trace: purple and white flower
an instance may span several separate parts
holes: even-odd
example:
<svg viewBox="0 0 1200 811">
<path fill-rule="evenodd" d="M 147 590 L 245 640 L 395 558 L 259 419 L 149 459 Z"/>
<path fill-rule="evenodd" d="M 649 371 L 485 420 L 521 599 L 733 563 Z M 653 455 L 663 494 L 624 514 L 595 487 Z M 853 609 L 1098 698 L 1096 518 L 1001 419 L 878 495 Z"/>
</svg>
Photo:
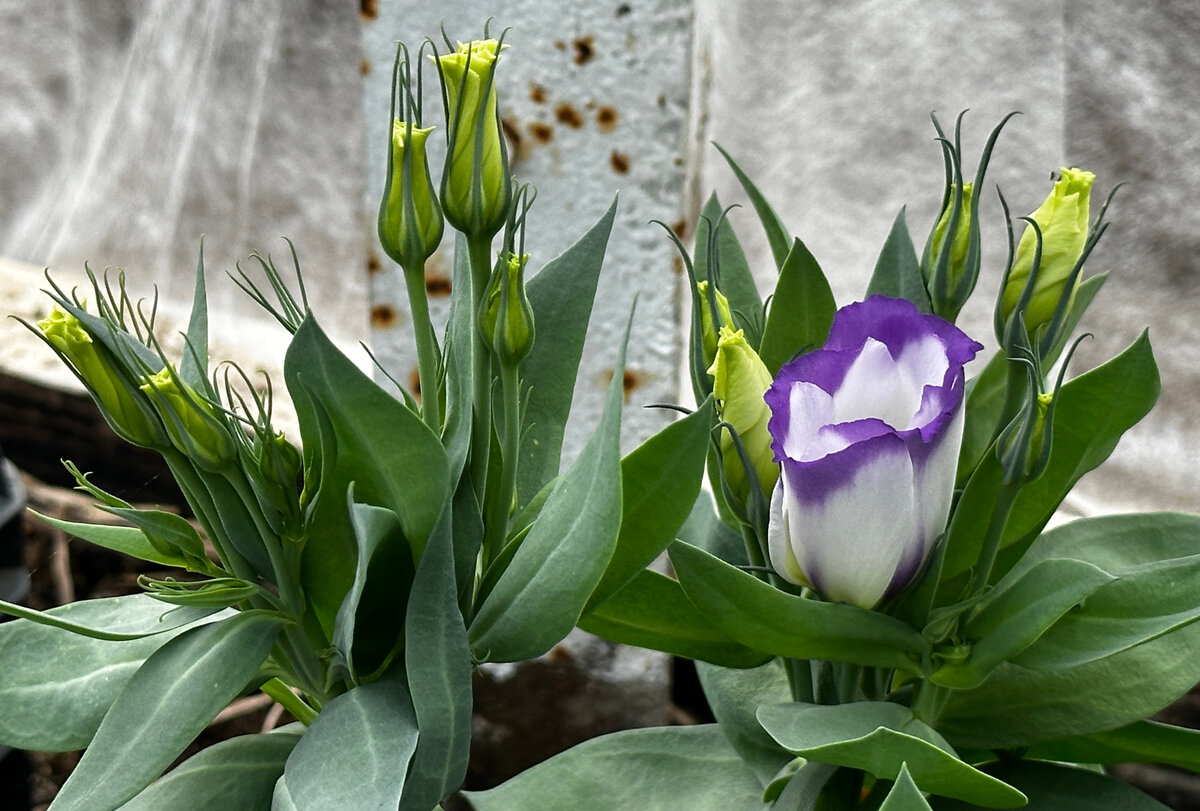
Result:
<svg viewBox="0 0 1200 811">
<path fill-rule="evenodd" d="M 907 585 L 921 569 L 948 519 L 963 428 L 964 367 L 983 346 L 937 315 L 922 315 L 910 301 L 878 296 L 839 309 L 824 348 L 792 360 L 781 369 L 764 397 L 772 413 L 769 424 L 775 461 L 781 463 L 781 475 L 772 497 L 768 539 L 772 565 L 787 581 L 812 587 L 826 599 L 872 608 Z"/>
</svg>

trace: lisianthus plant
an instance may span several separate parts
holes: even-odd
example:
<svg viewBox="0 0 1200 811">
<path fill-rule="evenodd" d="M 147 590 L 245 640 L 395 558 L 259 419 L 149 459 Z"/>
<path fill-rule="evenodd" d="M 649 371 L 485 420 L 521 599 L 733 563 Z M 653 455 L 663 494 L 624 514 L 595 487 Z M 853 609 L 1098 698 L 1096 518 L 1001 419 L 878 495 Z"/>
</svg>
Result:
<svg viewBox="0 0 1200 811">
<path fill-rule="evenodd" d="M 141 579 L 142 594 L 77 602 L 44 612 L 0 602 L 0 610 L 20 618 L 0 626 L 0 743 L 41 751 L 87 750 L 53 804 L 53 809 L 431 809 L 460 786 L 466 772 L 471 728 L 471 670 L 484 662 L 514 662 L 543 654 L 671 543 L 699 493 L 712 405 L 670 425 L 622 460 L 619 449 L 624 349 L 619 347 L 602 417 L 571 466 L 559 470 L 564 429 L 615 205 L 572 246 L 527 282 L 525 218 L 534 194 L 511 178 L 500 127 L 495 77 L 505 46 L 485 33 L 484 39 L 443 49 L 428 42 L 414 61 L 401 46 L 395 66 L 387 180 L 377 219 L 381 246 L 404 271 L 419 358 L 419 392 L 381 387 L 338 349 L 312 317 L 301 279 L 287 281 L 269 256 L 258 256 L 233 279 L 290 333 L 282 380 L 298 415 L 299 446 L 272 424 L 272 382 L 252 379 L 234 365 L 210 365 L 203 253 L 181 357 L 169 356 L 155 325 L 156 302 L 134 300 L 121 276 L 91 273 L 87 294 L 50 283 L 54 311 L 31 327 L 80 379 L 115 432 L 131 443 L 160 452 L 196 519 L 133 505 L 97 487 L 71 465 L 76 481 L 126 526 L 91 526 L 43 517 L 74 536 L 175 572 L 169 577 Z M 212 745 L 162 774 L 231 699 L 259 690 L 289 710 L 296 723 Z M 453 291 L 448 325 L 439 337 L 429 319 L 423 275 L 425 263 L 445 238 L 454 240 Z M 426 159 L 427 124 L 421 105 L 422 62 L 436 71 L 442 94 L 448 157 L 437 185 Z"/>
<path fill-rule="evenodd" d="M 993 312 L 997 350 L 968 380 L 967 367 L 984 346 L 953 323 L 977 285 L 982 259 L 978 199 L 1002 122 L 989 137 L 973 179 L 964 182 L 960 117 L 950 138 L 933 119 L 947 167 L 941 211 L 919 256 L 901 211 L 883 247 L 863 300 L 838 308 L 821 267 L 737 164 L 726 155 L 764 227 L 779 275 L 766 305 L 758 295 L 738 240 L 714 196 L 699 221 L 694 259 L 682 250 L 692 290 L 690 370 L 696 401 L 717 406 L 709 421 L 707 470 L 713 496 L 703 493 L 668 551 L 675 577 L 644 569 L 580 623 L 605 637 L 693 658 L 716 723 L 620 732 L 585 742 L 488 791 L 468 794 L 474 808 L 884 809 L 888 811 L 961 808 L 1162 809 L 1152 798 L 1103 774 L 1104 764 L 1148 760 L 1194 770 L 1200 768 L 1200 733 L 1147 720 L 1200 680 L 1200 604 L 1194 582 L 1200 563 L 1200 517 L 1180 514 L 1110 515 L 1046 527 L 1074 483 L 1109 456 L 1122 434 L 1150 410 L 1160 390 L 1157 368 L 1145 333 L 1119 355 L 1087 372 L 1073 367 L 1073 331 L 1105 277 L 1082 275 L 1085 262 L 1103 233 L 1109 197 L 1091 217 L 1092 173 L 1064 167 L 1043 204 L 1024 220 L 1020 240 L 1002 196 L 1009 249 Z"/>
</svg>

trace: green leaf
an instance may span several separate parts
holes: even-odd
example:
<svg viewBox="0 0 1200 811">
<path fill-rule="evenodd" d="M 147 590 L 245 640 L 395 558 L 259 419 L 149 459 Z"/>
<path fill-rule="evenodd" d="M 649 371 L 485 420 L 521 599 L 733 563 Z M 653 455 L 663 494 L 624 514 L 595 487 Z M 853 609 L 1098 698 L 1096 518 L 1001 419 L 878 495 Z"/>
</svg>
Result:
<svg viewBox="0 0 1200 811">
<path fill-rule="evenodd" d="M 920 265 L 911 236 L 906 223 L 906 213 L 903 207 L 896 217 L 878 258 L 866 292 L 867 297 L 876 294 L 910 300 L 921 313 L 932 313 L 932 308 L 921 272 Z"/>
<path fill-rule="evenodd" d="M 464 621 L 458 605 L 450 524 L 444 519 L 432 536 L 418 566 L 405 623 L 406 632 L 405 665 L 419 736 L 400 805 L 401 810 L 428 811 L 461 785 L 466 775 L 471 731 L 472 699 L 472 673 L 471 658 Z"/>
<path fill-rule="evenodd" d="M 44 612 L 0 600 L 0 611 L 40 625 L 51 627 L 94 639 L 113 642 L 134 640 L 175 630 L 211 616 L 225 606 L 174 608 L 149 596 L 139 594 L 133 595 L 76 602 Z"/>
<path fill-rule="evenodd" d="M 274 615 L 246 611 L 221 622 L 187 630 L 155 651 L 133 676 L 107 712 L 89 747 L 51 805 L 57 811 L 104 811 L 117 808 L 149 785 L 253 678 L 267 656 L 284 620 Z"/>
<path fill-rule="evenodd" d="M 703 208 L 696 232 L 694 265 L 697 281 L 709 279 L 709 244 L 712 225 L 722 220 L 716 236 L 719 276 L 718 288 L 727 298 L 737 327 L 744 330 L 748 342 L 757 349 L 761 340 L 763 328 L 763 305 L 747 261 L 739 241 L 732 227 L 722 216 L 722 207 L 715 193 L 710 196 Z"/>
<path fill-rule="evenodd" d="M 1117 578 L 1084 560 L 1052 558 L 1039 561 L 1036 565 L 1004 578 L 989 597 L 980 604 L 961 629 L 961 635 L 971 646 L 969 657 L 965 661 L 945 664 L 931 674 L 930 680 L 942 686 L 964 689 L 979 685 L 995 667 L 1019 654 L 1036 641 L 1069 611 Z"/>
<path fill-rule="evenodd" d="M 687 520 L 680 529 L 678 535 L 679 539 L 735 566 L 747 566 L 748 562 L 745 543 L 738 533 L 718 517 L 711 492 L 702 489 Z"/>
<path fill-rule="evenodd" d="M 1123 811 L 1166 811 L 1167 807 L 1129 785 L 1120 781 L 1092 771 L 1061 765 L 1028 761 L 1005 761 L 983 767 L 986 772 L 1022 791 L 1028 798 L 1027 811 L 1095 811 L 1099 809 L 1111 809 Z M 939 798 L 932 802 L 934 811 L 965 811 L 975 806 Z"/>
<path fill-rule="evenodd" d="M 1101 764 L 1128 763 L 1160 763 L 1194 771 L 1200 771 L 1200 731 L 1146 720 L 1142 720 L 1120 728 L 1032 745 L 1025 751 L 1024 756 L 1032 759 Z"/>
<path fill-rule="evenodd" d="M 1020 792 L 960 760 L 946 741 L 934 730 L 916 718 L 910 710 L 900 705 L 883 702 L 864 702 L 827 706 L 793 702 L 759 707 L 758 717 L 766 731 L 786 749 L 811 760 L 862 770 L 880 779 L 896 780 L 904 766 L 922 790 L 960 799 L 988 808 L 1009 808 L 1023 806 L 1025 798 Z"/>
<path fill-rule="evenodd" d="M 442 433 L 442 439 L 449 461 L 450 481 L 458 481 L 467 460 L 470 442 L 472 415 L 472 371 L 475 366 L 478 343 L 475 339 L 475 314 L 471 305 L 472 283 L 468 244 L 465 235 L 456 232 L 450 309 L 446 329 L 444 345 L 445 385 L 445 422 Z"/>
<path fill-rule="evenodd" d="M 727 811 L 760 807 L 761 785 L 726 742 L 716 724 L 708 725 L 638 729 L 614 733 L 589 740 L 537 765 L 497 787 L 481 792 L 463 792 L 475 811 L 499 811 L 561 808 L 576 811 L 608 811 L 621 808 L 684 809 L 691 811 Z"/>
<path fill-rule="evenodd" d="M 23 619 L 0 624 L 0 744 L 38 751 L 67 751 L 84 748 L 93 737 L 104 716 L 123 687 L 149 655 L 183 631 L 183 625 L 172 622 L 169 628 L 148 637 L 141 632 L 158 630 L 165 621 L 209 613 L 171 608 L 143 594 L 78 602 L 48 610 L 47 614 L 75 625 L 138 634 L 132 641 L 103 641 Z"/>
<path fill-rule="evenodd" d="M 931 811 L 930 806 L 921 791 L 913 780 L 906 764 L 902 764 L 899 773 L 889 793 L 880 807 L 880 811 Z"/>
<path fill-rule="evenodd" d="M 285 357 L 285 378 L 297 410 L 306 459 L 306 481 L 319 481 L 319 491 L 313 497 L 302 564 L 303 589 L 326 633 L 331 633 L 336 613 L 354 578 L 355 543 L 346 496 L 351 481 L 355 484 L 356 500 L 392 510 L 398 517 L 405 536 L 418 557 L 450 494 L 448 460 L 438 437 L 415 414 L 372 381 L 336 348 L 309 316 L 296 332 Z"/>
<path fill-rule="evenodd" d="M 621 460 L 622 499 L 621 506 L 621 526 L 614 552 L 602 579 L 590 596 L 584 611 L 585 615 L 627 583 L 667 548 L 687 518 L 699 494 L 709 442 L 708 437 L 714 417 L 712 399 L 707 399 L 703 405 L 691 414 L 670 424 L 640 445 Z"/>
<path fill-rule="evenodd" d="M 575 244 L 560 256 L 548 263 L 528 281 L 527 294 L 535 316 L 536 338 L 530 354 L 522 365 L 521 376 L 528 390 L 518 468 L 518 506 L 524 506 L 559 470 L 564 427 L 571 408 L 576 378 L 599 276 L 617 205 L 615 198 L 607 213 Z"/>
<path fill-rule="evenodd" d="M 301 737 L 298 733 L 273 732 L 268 734 L 243 735 L 220 742 L 195 754 L 120 807 L 120 811 L 158 811 L 169 808 L 190 809 L 194 811 L 264 811 L 270 808 L 275 783 L 282 774 L 287 757 Z"/>
<path fill-rule="evenodd" d="M 67 521 L 38 513 L 31 508 L 30 512 L 41 520 L 73 536 L 98 546 L 166 567 L 177 568 L 186 568 L 187 562 L 182 556 L 169 554 L 160 551 L 149 541 L 144 532 L 136 527 L 89 524 Z"/>
<path fill-rule="evenodd" d="M 800 659 L 822 659 L 914 671 L 927 644 L 915 630 L 896 619 L 847 604 L 836 604 L 798 597 L 779 590 L 695 547 L 678 542 L 670 546 L 670 555 L 685 593 L 716 627 L 747 647 L 774 655 Z"/>
<path fill-rule="evenodd" d="M 793 242 L 780 274 L 771 303 L 758 354 L 773 376 L 782 365 L 803 351 L 818 348 L 825 343 L 836 311 L 836 304 L 828 282 L 817 261 L 798 237 Z"/>
<path fill-rule="evenodd" d="M 579 619 L 592 591 L 601 579 L 615 548 L 621 520 L 621 479 L 619 433 L 623 393 L 622 382 L 628 331 L 627 327 L 601 419 L 584 449 L 550 494 L 531 529 L 469 625 L 469 636 L 475 657 L 482 661 L 515 661 L 539 657 L 566 636 Z"/>
<path fill-rule="evenodd" d="M 179 377 L 188 385 L 200 392 L 211 392 L 212 385 L 208 378 L 208 324 L 207 301 L 204 270 L 203 241 L 202 239 L 196 271 L 193 299 L 186 336 L 186 344 L 179 370 Z"/>
<path fill-rule="evenodd" d="M 417 723 L 402 669 L 395 668 L 376 681 L 354 688 L 330 701 L 309 727 L 288 758 L 281 782 L 285 788 L 276 787 L 276 793 L 287 795 L 296 811 L 328 811 L 332 809 L 396 809 L 400 801 L 406 773 L 418 742 Z"/>
<path fill-rule="evenodd" d="M 177 550 L 189 571 L 218 575 L 222 571 L 208 560 L 204 542 L 192 524 L 180 515 L 159 510 L 107 507 L 106 511 L 129 522 L 140 529 L 153 546 L 164 550 L 164 554 L 172 554 Z"/>
<path fill-rule="evenodd" d="M 970 475 L 979 465 L 997 433 L 1005 402 L 1005 395 L 1010 364 L 1003 352 L 997 351 L 991 358 L 982 371 L 968 382 L 964 406 L 966 410 L 963 439 L 959 456 L 956 479 L 960 486 L 965 483 Z"/>
<path fill-rule="evenodd" d="M 355 578 L 338 611 L 331 641 L 344 658 L 354 681 L 367 681 L 389 664 L 405 643 L 403 622 L 415 571 L 412 554 L 395 513 L 385 508 L 354 502 L 351 486 L 349 509 L 357 548 Z"/>
<path fill-rule="evenodd" d="M 674 655 L 734 668 L 756 667 L 771 658 L 770 654 L 755 651 L 737 642 L 716 627 L 687 597 L 677 581 L 647 568 L 640 572 L 626 585 L 580 620 L 579 628 L 614 642 L 666 652 Z"/>
<path fill-rule="evenodd" d="M 780 660 L 774 659 L 759 667 L 746 670 L 732 670 L 697 661 L 696 668 L 706 699 L 721 730 L 730 744 L 765 787 L 795 758 L 783 748 L 759 725 L 756 714 L 759 705 L 784 703 L 792 698 L 784 668 Z"/>
<path fill-rule="evenodd" d="M 721 146 L 714 143 L 714 146 L 726 160 L 748 197 L 762 225 L 777 268 L 782 269 L 789 252 L 789 241 L 788 230 L 776 212 L 750 178 Z"/>
</svg>

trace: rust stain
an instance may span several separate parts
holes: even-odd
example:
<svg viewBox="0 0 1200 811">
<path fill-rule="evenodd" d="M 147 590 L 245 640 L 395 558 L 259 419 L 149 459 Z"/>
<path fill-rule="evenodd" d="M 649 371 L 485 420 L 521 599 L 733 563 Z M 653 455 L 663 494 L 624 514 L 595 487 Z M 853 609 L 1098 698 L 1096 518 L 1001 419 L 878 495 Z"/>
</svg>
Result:
<svg viewBox="0 0 1200 811">
<path fill-rule="evenodd" d="M 547 98 L 547 92 L 545 87 L 535 82 L 530 82 L 530 98 L 534 103 L 542 104 L 546 102 Z"/>
<path fill-rule="evenodd" d="M 514 162 L 522 160 L 528 155 L 528 146 L 521 135 L 519 123 L 511 116 L 503 116 L 501 120 L 501 126 L 509 145 L 509 150 L 511 158 Z"/>
<path fill-rule="evenodd" d="M 380 304 L 371 308 L 370 315 L 370 322 L 373 328 L 386 329 L 396 326 L 398 319 L 398 315 L 395 309 L 389 305 L 385 304 Z"/>
<path fill-rule="evenodd" d="M 561 123 L 575 129 L 581 128 L 583 124 L 583 120 L 578 111 L 568 102 L 562 102 L 555 109 L 555 117 Z"/>
<path fill-rule="evenodd" d="M 373 251 L 368 253 L 366 265 L 369 274 L 376 274 L 381 272 L 383 268 L 380 258 Z"/>
<path fill-rule="evenodd" d="M 610 164 L 614 172 L 621 174 L 627 174 L 630 168 L 630 159 L 628 155 L 614 150 L 610 156 Z"/>
<path fill-rule="evenodd" d="M 657 98 L 656 102 L 659 107 L 666 107 L 666 99 L 665 95 L 661 94 Z"/>
<path fill-rule="evenodd" d="M 409 377 L 409 391 L 419 403 L 421 400 L 421 387 L 420 382 L 419 369 L 415 368 L 411 370 Z"/>
<path fill-rule="evenodd" d="M 360 0 L 360 16 L 363 21 L 370 21 L 378 18 L 379 8 L 378 0 Z"/>
<path fill-rule="evenodd" d="M 552 140 L 554 133 L 554 129 L 551 125 L 541 122 L 535 122 L 529 125 L 529 132 L 534 139 L 540 143 L 547 143 Z"/>
<path fill-rule="evenodd" d="M 585 36 L 573 40 L 573 51 L 574 49 L 573 61 L 577 64 L 581 65 L 586 63 L 594 57 L 595 53 L 594 39 L 590 36 Z"/>
<path fill-rule="evenodd" d="M 676 275 L 683 275 L 685 271 L 685 267 L 683 259 L 680 255 L 675 255 L 673 258 L 672 267 Z"/>
<path fill-rule="evenodd" d="M 672 223 L 671 228 L 675 235 L 682 240 L 687 235 L 687 221 L 682 218 Z"/>
<path fill-rule="evenodd" d="M 452 288 L 451 279 L 440 273 L 427 273 L 425 279 L 425 287 L 428 296 L 432 298 L 444 298 L 450 295 Z"/>
<path fill-rule="evenodd" d="M 550 663 L 560 665 L 565 664 L 571 661 L 573 657 L 569 651 L 565 646 L 560 644 L 555 646 L 547 653 L 546 658 Z"/>
<path fill-rule="evenodd" d="M 554 43 L 554 47 L 559 50 L 566 50 L 566 43 L 561 40 L 556 40 Z"/>
<path fill-rule="evenodd" d="M 612 130 L 617 125 L 619 117 L 618 111 L 614 108 L 606 105 L 599 108 L 596 113 L 596 123 L 601 130 L 608 131 Z"/>
<path fill-rule="evenodd" d="M 645 382 L 645 376 L 636 370 L 626 369 L 623 374 L 622 383 L 623 392 L 625 401 L 628 402 L 632 393 Z M 604 382 L 606 387 L 612 380 L 613 370 L 609 369 L 604 374 Z"/>
<path fill-rule="evenodd" d="M 369 75 L 371 73 L 372 67 L 371 63 L 365 56 L 360 59 L 360 75 L 365 76 Z"/>
</svg>

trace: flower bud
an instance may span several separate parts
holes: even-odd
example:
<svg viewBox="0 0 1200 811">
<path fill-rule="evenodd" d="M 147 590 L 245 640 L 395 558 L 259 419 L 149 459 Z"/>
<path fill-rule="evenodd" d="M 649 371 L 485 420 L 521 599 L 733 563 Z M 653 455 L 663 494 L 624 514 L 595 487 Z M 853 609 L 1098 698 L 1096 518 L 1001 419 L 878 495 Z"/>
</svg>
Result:
<svg viewBox="0 0 1200 811">
<path fill-rule="evenodd" d="M 432 181 L 426 157 L 426 139 L 433 128 L 423 128 L 394 118 L 392 132 L 388 176 L 379 212 L 378 229 L 380 243 L 387 254 L 404 268 L 420 269 L 437 248 L 442 238 L 444 226 L 441 209 L 432 187 Z"/>
<path fill-rule="evenodd" d="M 1032 337 L 1040 326 L 1049 323 L 1063 295 L 1073 299 L 1079 280 L 1078 276 L 1069 291 L 1065 288 L 1084 249 L 1088 234 L 1090 191 L 1095 178 L 1093 173 L 1074 168 L 1063 168 L 1049 196 L 1031 216 L 1041 230 L 1042 240 L 1040 260 L 1032 293 L 1024 314 L 1027 333 Z M 1017 306 L 1033 268 L 1033 262 L 1037 247 L 1037 238 L 1033 228 L 1027 227 L 1016 249 L 1014 261 L 1003 292 L 1001 305 L 1003 318 L 1006 323 Z"/>
<path fill-rule="evenodd" d="M 535 335 L 533 311 L 526 294 L 524 272 L 529 256 L 525 255 L 519 257 L 510 253 L 498 262 L 485 291 L 480 316 L 480 328 L 484 338 L 503 366 L 516 366 L 527 357 L 532 347 Z"/>
<path fill-rule="evenodd" d="M 160 415 L 172 445 L 204 469 L 216 471 L 235 461 L 237 457 L 237 445 L 224 420 L 220 418 L 213 406 L 186 383 L 168 366 L 158 373 L 148 378 L 141 388 Z"/>
<path fill-rule="evenodd" d="M 697 285 L 701 323 L 704 358 L 706 367 L 712 365 L 716 355 L 718 339 L 718 333 L 722 327 L 734 327 L 734 322 L 727 298 L 718 290 L 713 291 L 719 323 L 714 324 L 712 310 L 709 301 L 708 294 L 709 284 L 707 280 L 701 280 Z"/>
<path fill-rule="evenodd" d="M 769 497 L 778 477 L 778 465 L 773 461 L 772 442 L 768 427 L 771 412 L 763 397 L 772 384 L 772 376 L 763 362 L 747 341 L 742 330 L 734 330 L 728 326 L 722 326 L 719 333 L 714 360 L 708 371 L 713 380 L 713 395 L 717 402 L 719 416 L 736 431 L 750 461 L 764 496 Z M 745 502 L 749 492 L 748 478 L 733 438 L 723 430 L 719 441 L 726 483 L 739 501 Z"/>
<path fill-rule="evenodd" d="M 959 195 L 957 183 L 951 185 L 946 204 L 933 230 L 922 269 L 934 313 L 951 321 L 955 319 L 972 291 L 979 272 L 980 262 L 979 251 L 970 251 L 973 228 L 978 240 L 978 222 L 973 211 L 973 182 L 965 182 Z M 953 234 L 948 233 L 953 226 Z"/>
<path fill-rule="evenodd" d="M 495 38 L 460 44 L 455 52 L 436 57 L 447 103 L 448 135 L 448 150 L 441 188 L 442 205 L 447 220 L 456 228 L 469 236 L 492 236 L 504 225 L 511 196 L 511 186 L 506 148 L 501 135 L 494 82 L 496 62 L 503 47 Z"/>
<path fill-rule="evenodd" d="M 49 316 L 37 322 L 37 326 L 51 346 L 74 367 L 75 372 L 88 389 L 106 419 L 118 435 L 135 445 L 152 448 L 166 447 L 168 440 L 163 425 L 146 400 L 136 389 L 123 369 L 116 363 L 107 349 L 95 341 L 83 325 L 75 316 L 56 305 Z"/>
<path fill-rule="evenodd" d="M 957 220 L 954 233 L 948 247 L 950 252 L 947 267 L 951 288 L 955 287 L 965 272 L 970 232 L 971 211 L 973 203 L 973 183 L 965 182 L 962 188 L 961 208 Z M 946 232 L 953 214 L 953 186 L 952 195 L 934 228 L 933 239 L 933 266 L 937 265 L 943 252 L 947 250 Z"/>
</svg>

